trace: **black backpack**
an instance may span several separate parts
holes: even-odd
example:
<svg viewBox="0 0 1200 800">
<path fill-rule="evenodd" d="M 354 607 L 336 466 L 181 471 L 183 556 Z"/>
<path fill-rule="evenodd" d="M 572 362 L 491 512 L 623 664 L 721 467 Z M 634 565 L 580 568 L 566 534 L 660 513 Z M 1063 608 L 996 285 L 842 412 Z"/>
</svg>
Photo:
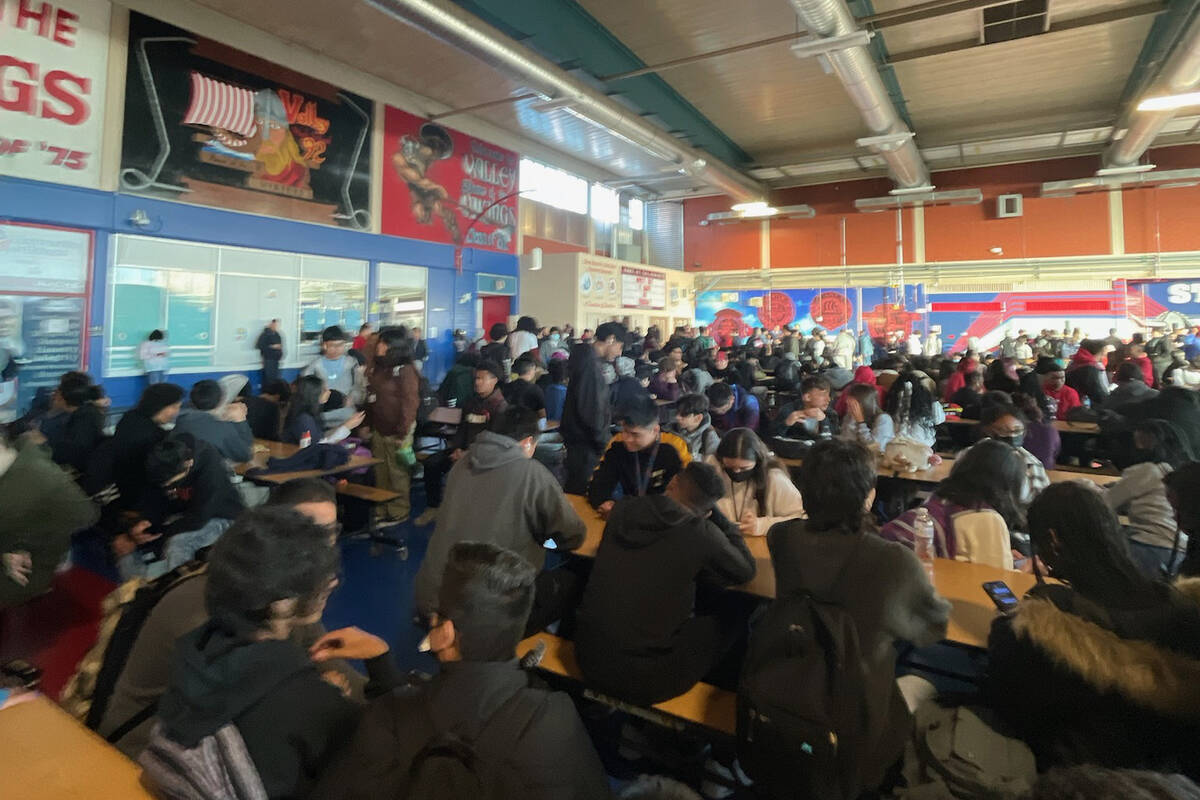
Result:
<svg viewBox="0 0 1200 800">
<path fill-rule="evenodd" d="M 524 780 L 516 766 L 505 758 L 513 742 L 508 738 L 527 727 L 542 705 L 524 691 L 518 691 L 498 708 L 484 725 L 473 742 L 448 731 L 437 732 L 426 696 L 421 703 L 432 736 L 414 758 L 410 766 L 407 800 L 502 800 L 523 795 Z M 497 725 L 500 720 L 508 720 L 508 725 Z"/>
<path fill-rule="evenodd" d="M 806 593 L 776 598 L 752 632 L 740 679 L 737 703 L 738 758 L 742 768 L 766 796 L 776 800 L 814 797 L 829 800 L 858 797 L 862 790 L 860 775 L 867 726 L 864 673 L 856 623 L 841 605 Z"/>
</svg>

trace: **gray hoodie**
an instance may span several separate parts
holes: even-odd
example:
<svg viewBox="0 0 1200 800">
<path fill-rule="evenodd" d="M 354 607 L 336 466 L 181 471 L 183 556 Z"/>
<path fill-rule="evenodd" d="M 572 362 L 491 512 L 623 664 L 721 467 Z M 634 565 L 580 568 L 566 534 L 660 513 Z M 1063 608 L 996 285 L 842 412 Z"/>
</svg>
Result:
<svg viewBox="0 0 1200 800">
<path fill-rule="evenodd" d="M 466 456 L 458 461 L 449 473 L 437 523 L 415 581 L 416 606 L 419 612 L 427 615 L 435 611 L 443 573 L 450 549 L 460 541 L 485 541 L 516 552 L 540 570 L 545 564 L 545 542 L 552 539 L 559 550 L 573 550 L 583 543 L 587 527 L 572 508 L 554 477 L 542 464 L 526 456 L 519 442 L 500 434 L 484 431 L 477 435 Z"/>
<path fill-rule="evenodd" d="M 234 422 L 221 419 L 208 411 L 192 409 L 183 412 L 177 419 L 174 431 L 175 435 L 189 433 L 198 440 L 206 442 L 214 447 L 224 459 L 239 463 L 250 461 L 253 454 L 254 437 L 248 422 Z"/>
<path fill-rule="evenodd" d="M 677 435 L 684 440 L 687 444 L 693 460 L 700 460 L 705 456 L 715 454 L 717 448 L 720 443 L 720 436 L 712 426 L 710 415 L 705 411 L 701 424 L 693 431 L 689 432 L 682 430 L 678 423 L 674 421 L 665 426 L 666 430 Z"/>
</svg>

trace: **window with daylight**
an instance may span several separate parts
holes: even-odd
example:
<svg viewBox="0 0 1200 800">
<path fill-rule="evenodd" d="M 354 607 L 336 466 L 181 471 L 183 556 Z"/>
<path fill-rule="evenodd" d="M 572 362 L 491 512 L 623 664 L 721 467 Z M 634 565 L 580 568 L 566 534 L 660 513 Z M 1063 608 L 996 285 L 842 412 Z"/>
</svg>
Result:
<svg viewBox="0 0 1200 800">
<path fill-rule="evenodd" d="M 527 159 L 520 159 L 520 189 L 522 198 L 579 214 L 586 214 L 588 210 L 588 182 L 582 178 L 561 170 Z"/>
<path fill-rule="evenodd" d="M 599 183 L 591 185 L 591 216 L 600 223 L 615 224 L 620 221 L 620 205 L 619 196 L 617 192 Z"/>
<path fill-rule="evenodd" d="M 645 213 L 644 204 L 642 200 L 638 198 L 630 198 L 628 202 L 628 227 L 634 230 L 644 230 Z"/>
</svg>

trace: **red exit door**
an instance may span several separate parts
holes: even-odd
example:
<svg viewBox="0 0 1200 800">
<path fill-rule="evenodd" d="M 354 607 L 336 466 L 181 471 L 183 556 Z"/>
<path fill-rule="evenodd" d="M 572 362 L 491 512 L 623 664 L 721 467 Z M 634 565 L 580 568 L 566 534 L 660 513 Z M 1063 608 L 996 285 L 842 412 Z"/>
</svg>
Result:
<svg viewBox="0 0 1200 800">
<path fill-rule="evenodd" d="M 503 295 L 481 295 L 481 320 L 482 332 L 486 335 L 492 325 L 498 322 L 507 324 L 511 308 L 511 297 Z"/>
</svg>

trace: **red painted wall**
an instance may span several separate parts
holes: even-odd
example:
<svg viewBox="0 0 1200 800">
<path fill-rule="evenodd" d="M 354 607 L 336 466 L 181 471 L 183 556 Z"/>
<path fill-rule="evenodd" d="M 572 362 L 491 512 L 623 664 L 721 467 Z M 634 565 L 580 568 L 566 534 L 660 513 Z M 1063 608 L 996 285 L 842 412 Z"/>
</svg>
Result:
<svg viewBox="0 0 1200 800">
<path fill-rule="evenodd" d="M 1091 176 L 1100 165 L 1099 155 L 1056 160 L 937 172 L 932 177 L 937 189 L 980 188 L 984 203 L 971 206 L 936 206 L 925 209 L 925 261 L 934 262 L 1100 255 L 1111 252 L 1107 192 L 1083 194 L 1070 198 L 1039 198 L 1041 183 Z M 886 195 L 891 183 L 883 178 L 779 190 L 771 198 L 775 205 L 806 203 L 816 208 L 817 216 L 810 220 L 775 220 L 770 225 L 770 267 L 836 266 L 842 263 L 842 223 L 845 219 L 845 261 L 848 266 L 896 262 L 896 213 L 861 214 L 853 208 L 854 199 Z M 1166 189 L 1130 189 L 1123 192 L 1126 252 L 1200 250 L 1200 187 Z M 684 259 L 688 269 L 742 269 L 759 267 L 759 226 L 753 223 L 700 227 L 697 223 L 712 211 L 729 210 L 729 198 L 713 197 L 684 201 Z M 1147 159 L 1162 169 L 1200 168 L 1200 146 L 1190 145 L 1150 151 Z M 996 197 L 1011 193 L 1023 195 L 1023 217 L 1007 219 L 996 218 Z M 904 212 L 904 263 L 914 263 L 912 210 Z"/>
</svg>

